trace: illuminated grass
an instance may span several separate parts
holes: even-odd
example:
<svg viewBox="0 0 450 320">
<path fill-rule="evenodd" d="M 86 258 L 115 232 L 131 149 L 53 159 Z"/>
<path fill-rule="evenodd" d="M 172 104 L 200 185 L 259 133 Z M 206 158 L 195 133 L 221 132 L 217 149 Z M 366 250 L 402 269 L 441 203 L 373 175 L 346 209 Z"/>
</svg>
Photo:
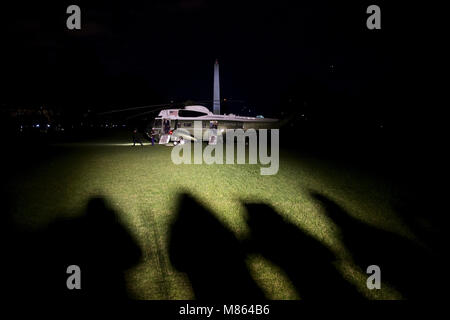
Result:
<svg viewBox="0 0 450 320">
<path fill-rule="evenodd" d="M 347 280 L 355 284 L 364 295 L 370 298 L 398 298 L 399 294 L 385 285 L 381 291 L 370 291 L 365 288 L 366 275 L 351 263 L 350 256 L 338 238 L 338 229 L 330 219 L 326 217 L 321 206 L 310 198 L 309 191 L 313 190 L 324 194 L 338 203 L 353 216 L 372 225 L 407 235 L 409 231 L 404 229 L 390 209 L 389 201 L 384 182 L 364 175 L 335 168 L 311 158 L 295 158 L 287 154 L 281 153 L 279 173 L 273 176 L 260 176 L 258 165 L 173 165 L 170 159 L 171 148 L 164 146 L 127 147 L 121 146 L 79 144 L 58 146 L 63 149 L 63 153 L 15 183 L 14 190 L 18 197 L 17 222 L 39 229 L 57 217 L 75 216 L 81 212 L 90 196 L 95 195 L 105 196 L 134 236 L 144 251 L 143 261 L 127 273 L 128 284 L 135 298 L 146 299 L 189 299 L 194 297 L 187 277 L 172 268 L 167 253 L 168 230 L 176 209 L 178 194 L 183 191 L 189 192 L 215 214 L 217 218 L 243 241 L 248 235 L 243 201 L 255 201 L 270 204 L 289 221 L 306 231 L 329 248 L 341 259 L 336 262 L 336 267 Z M 281 269 L 257 255 L 250 255 L 246 262 L 255 280 L 263 289 L 269 298 L 284 299 L 295 299 L 299 297 Z"/>
</svg>

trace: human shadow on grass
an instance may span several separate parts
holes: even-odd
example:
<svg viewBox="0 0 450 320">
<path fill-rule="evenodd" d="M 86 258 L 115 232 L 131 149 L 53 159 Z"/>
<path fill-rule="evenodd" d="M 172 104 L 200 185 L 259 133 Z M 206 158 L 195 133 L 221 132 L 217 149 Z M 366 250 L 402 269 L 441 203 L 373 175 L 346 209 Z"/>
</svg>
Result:
<svg viewBox="0 0 450 320">
<path fill-rule="evenodd" d="M 419 187 L 414 186 L 413 189 L 398 195 L 391 202 L 392 207 L 404 224 L 406 224 L 419 240 L 438 258 L 444 260 L 448 251 L 446 242 L 448 242 L 446 233 L 447 225 L 446 220 L 449 218 L 444 214 L 442 209 L 446 205 L 441 201 L 446 198 L 445 190 L 437 190 L 428 187 L 430 185 L 425 183 Z"/>
<path fill-rule="evenodd" d="M 353 217 L 334 201 L 323 195 L 312 191 L 311 196 L 324 207 L 327 215 L 340 229 L 342 241 L 349 250 L 356 264 L 365 271 L 369 265 L 378 265 L 381 270 L 381 283 L 387 283 L 394 287 L 407 299 L 426 299 L 439 298 L 443 277 L 442 269 L 443 267 L 432 253 L 424 247 L 410 240 L 398 235 L 367 224 Z"/>
<path fill-rule="evenodd" d="M 320 242 L 298 227 L 285 219 L 269 205 L 258 203 L 244 203 L 248 213 L 247 221 L 251 234 L 247 244 L 250 252 L 258 253 L 281 268 L 286 274 L 302 299 L 363 299 L 357 291 L 350 283 L 346 281 L 332 264 L 336 259 L 334 254 Z"/>
<path fill-rule="evenodd" d="M 10 256 L 13 260 L 9 275 L 14 279 L 9 284 L 17 297 L 54 298 L 74 298 L 117 299 L 129 297 L 123 272 L 138 262 L 141 256 L 141 250 L 127 230 L 120 221 L 115 211 L 109 208 L 102 197 L 92 197 L 87 204 L 86 211 L 82 216 L 53 222 L 44 230 L 37 232 L 30 232 L 16 233 L 14 239 L 18 240 Z M 67 280 L 71 274 L 67 274 L 67 268 L 72 265 L 80 266 L 81 274 L 81 289 L 68 290 Z"/>
<path fill-rule="evenodd" d="M 26 283 L 22 280 L 25 274 L 31 271 L 23 265 L 28 261 L 22 257 L 27 253 L 23 251 L 26 240 L 26 233 L 22 232 L 16 225 L 13 218 L 14 212 L 14 196 L 2 188 L 1 187 L 0 196 L 0 249 L 1 255 L 0 270 L 2 277 L 2 290 L 6 295 L 7 299 L 17 298 L 21 296 L 18 294 L 24 290 Z"/>
<path fill-rule="evenodd" d="M 240 300 L 246 301 L 263 299 L 264 295 L 252 278 L 245 263 L 245 253 L 241 244 L 231 231 L 221 224 L 212 213 L 188 194 L 184 193 L 180 195 L 176 217 L 172 225 L 169 246 L 169 254 L 172 265 L 178 270 L 186 273 L 191 283 L 196 299 L 217 301 Z"/>
</svg>

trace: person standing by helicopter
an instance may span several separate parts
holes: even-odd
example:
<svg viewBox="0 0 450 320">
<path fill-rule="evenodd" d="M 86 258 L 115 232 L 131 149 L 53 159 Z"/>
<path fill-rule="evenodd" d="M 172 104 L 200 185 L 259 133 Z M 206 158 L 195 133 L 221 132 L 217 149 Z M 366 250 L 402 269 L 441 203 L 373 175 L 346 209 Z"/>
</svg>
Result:
<svg viewBox="0 0 450 320">
<path fill-rule="evenodd" d="M 154 129 L 152 128 L 150 133 L 151 137 L 151 142 L 153 147 L 154 145 L 155 138 L 155 134 L 156 134 Z"/>
<path fill-rule="evenodd" d="M 136 144 L 136 143 L 140 143 L 142 147 L 143 145 L 143 144 L 140 138 L 139 138 L 137 129 L 136 128 L 134 129 L 133 130 L 132 136 L 133 140 L 133 146 L 137 145 Z"/>
</svg>

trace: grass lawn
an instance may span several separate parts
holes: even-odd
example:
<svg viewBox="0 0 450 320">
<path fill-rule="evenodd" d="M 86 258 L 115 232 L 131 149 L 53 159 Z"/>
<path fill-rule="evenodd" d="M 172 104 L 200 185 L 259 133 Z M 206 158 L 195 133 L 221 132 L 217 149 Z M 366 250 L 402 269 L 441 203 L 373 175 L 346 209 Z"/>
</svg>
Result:
<svg viewBox="0 0 450 320">
<path fill-rule="evenodd" d="M 170 159 L 172 148 L 163 145 L 136 147 L 125 145 L 126 140 L 104 143 L 61 144 L 51 147 L 58 150 L 58 154 L 12 181 L 10 189 L 17 197 L 16 220 L 25 228 L 41 229 L 56 218 L 73 217 L 82 213 L 89 198 L 94 195 L 103 195 L 122 220 L 143 250 L 142 262 L 127 271 L 126 280 L 133 297 L 140 299 L 190 299 L 195 297 L 187 275 L 172 268 L 167 252 L 169 229 L 176 210 L 178 195 L 182 192 L 188 192 L 207 208 L 242 241 L 250 234 L 245 219 L 246 212 L 243 202 L 249 201 L 269 204 L 289 221 L 308 233 L 335 253 L 338 258 L 334 265 L 344 278 L 357 287 L 361 294 L 372 299 L 394 299 L 402 297 L 397 291 L 385 284 L 381 290 L 367 290 L 365 271 L 357 267 L 339 236 L 339 229 L 324 213 L 324 208 L 309 195 L 311 190 L 324 194 L 344 208 L 352 216 L 368 224 L 409 237 L 411 233 L 394 214 L 390 204 L 395 193 L 392 186 L 387 182 L 344 167 L 334 166 L 312 157 L 294 156 L 286 152 L 280 153 L 280 168 L 278 174 L 271 176 L 263 176 L 259 174 L 260 165 L 174 165 Z M 252 276 L 269 299 L 295 299 L 302 298 L 292 285 L 284 271 L 272 262 L 257 254 L 247 255 L 246 264 Z"/>
</svg>

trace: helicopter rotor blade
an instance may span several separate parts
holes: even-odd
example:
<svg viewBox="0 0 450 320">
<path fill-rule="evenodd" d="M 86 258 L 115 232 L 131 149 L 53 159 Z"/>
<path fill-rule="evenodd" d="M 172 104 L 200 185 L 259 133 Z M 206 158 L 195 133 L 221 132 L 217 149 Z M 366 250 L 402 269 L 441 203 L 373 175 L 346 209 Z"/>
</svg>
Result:
<svg viewBox="0 0 450 320">
<path fill-rule="evenodd" d="M 136 107 L 120 109 L 112 110 L 104 112 L 98 113 L 96 114 L 99 115 L 103 115 L 115 113 L 122 112 L 137 110 L 139 110 L 149 108 L 165 107 L 169 107 L 169 104 L 154 104 L 156 105 L 152 105 Z"/>
</svg>

